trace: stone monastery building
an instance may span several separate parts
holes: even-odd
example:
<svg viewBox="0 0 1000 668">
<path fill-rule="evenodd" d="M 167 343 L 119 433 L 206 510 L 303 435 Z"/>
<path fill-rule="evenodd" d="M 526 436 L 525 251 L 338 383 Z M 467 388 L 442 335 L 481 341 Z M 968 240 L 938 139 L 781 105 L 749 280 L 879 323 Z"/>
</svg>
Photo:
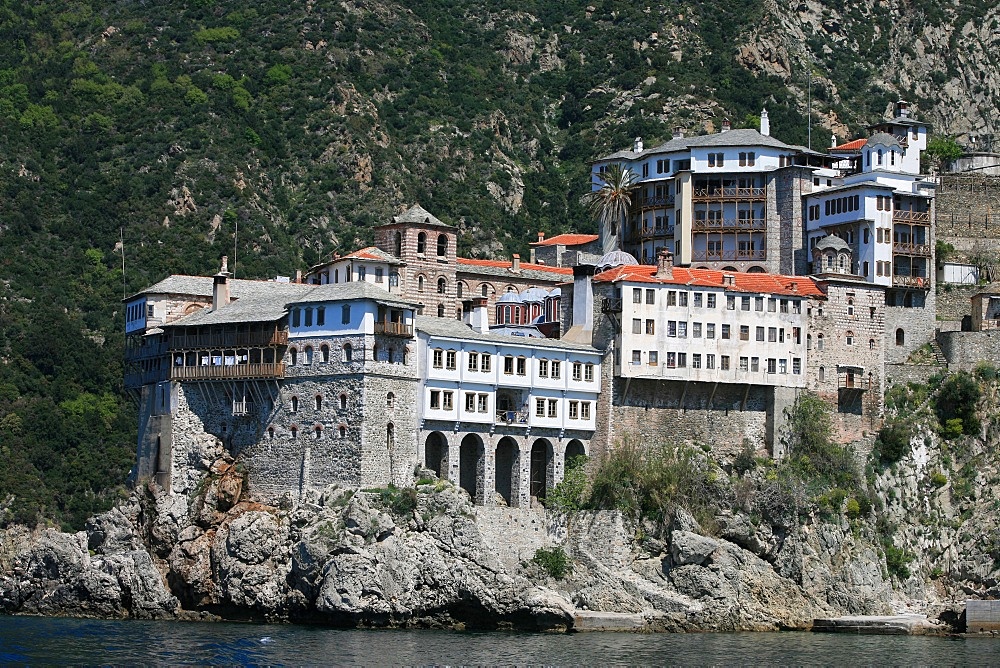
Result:
<svg viewBox="0 0 1000 668">
<path fill-rule="evenodd" d="M 895 119 L 874 127 L 874 135 L 818 153 L 770 138 L 764 111 L 761 130 L 729 130 L 688 140 L 679 135 L 657 149 L 634 148 L 594 163 L 595 190 L 610 163 L 623 164 L 636 175 L 630 214 L 620 228 L 599 235 L 565 234 L 532 242 L 530 262 L 465 259 L 456 255 L 456 230 L 416 205 L 376 229 L 375 245 L 326 261 L 289 280 L 235 280 L 225 264 L 213 277 L 171 276 L 126 299 L 126 387 L 140 405 L 136 478 L 154 478 L 163 488 L 183 494 L 196 485 L 186 465 L 218 439 L 244 466 L 250 497 L 271 503 L 320 491 L 333 483 L 361 487 L 411 484 L 420 468 L 461 485 L 478 504 L 528 507 L 560 482 L 570 457 L 599 454 L 625 437 L 709 444 L 725 456 L 748 447 L 781 458 L 784 411 L 806 389 L 828 401 L 844 442 L 875 432 L 881 424 L 886 362 L 904 358 L 933 332 L 933 189 L 919 177 L 919 152 L 926 144 L 927 127 L 910 119 L 902 102 Z"/>
</svg>

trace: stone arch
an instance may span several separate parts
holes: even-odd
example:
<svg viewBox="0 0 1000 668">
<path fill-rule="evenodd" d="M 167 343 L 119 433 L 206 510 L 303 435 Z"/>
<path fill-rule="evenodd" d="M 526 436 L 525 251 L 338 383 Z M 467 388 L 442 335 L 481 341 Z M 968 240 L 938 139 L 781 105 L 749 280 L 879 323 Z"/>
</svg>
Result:
<svg viewBox="0 0 1000 668">
<path fill-rule="evenodd" d="M 289 355 L 289 365 L 294 366 L 297 364 L 298 352 L 295 347 L 291 347 L 288 351 Z"/>
<path fill-rule="evenodd" d="M 425 232 L 420 232 L 417 237 L 417 241 L 416 252 L 419 254 L 424 254 L 426 251 L 426 246 L 427 236 Z"/>
<path fill-rule="evenodd" d="M 530 463 L 529 492 L 531 496 L 540 500 L 544 500 L 551 484 L 553 464 L 553 447 L 550 441 L 544 438 L 539 438 L 533 442 L 530 453 Z"/>
<path fill-rule="evenodd" d="M 437 241 L 437 256 L 442 257 L 447 256 L 448 252 L 448 248 L 449 242 L 447 234 L 439 234 Z"/>
<path fill-rule="evenodd" d="M 722 271 L 729 272 L 736 272 L 740 271 L 735 267 L 731 266 L 726 266 L 722 268 Z"/>
<path fill-rule="evenodd" d="M 437 286 L 437 294 L 446 294 L 447 290 L 447 280 L 443 277 L 439 277 L 436 284 Z"/>
<path fill-rule="evenodd" d="M 747 273 L 766 273 L 766 269 L 762 267 L 757 265 L 753 265 L 747 269 Z"/>
<path fill-rule="evenodd" d="M 571 458 L 583 455 L 586 456 L 586 446 L 578 439 L 572 439 L 567 445 L 565 455 L 566 462 L 568 462 Z"/>
<path fill-rule="evenodd" d="M 518 505 L 518 492 L 520 488 L 520 449 L 515 440 L 509 436 L 505 436 L 498 443 L 495 453 L 495 490 L 506 502 L 508 506 Z"/>
<path fill-rule="evenodd" d="M 447 438 L 440 432 L 435 431 L 429 434 L 425 442 L 424 453 L 424 464 L 426 468 L 433 470 L 436 476 L 440 478 L 447 478 L 449 456 Z"/>
<path fill-rule="evenodd" d="M 320 394 L 316 394 L 314 398 L 315 402 L 315 411 L 321 411 L 323 407 L 323 396 Z"/>
<path fill-rule="evenodd" d="M 484 443 L 478 434 L 470 433 L 462 439 L 459 452 L 459 485 L 468 492 L 472 498 L 474 503 L 481 503 L 484 456 Z"/>
<path fill-rule="evenodd" d="M 348 398 L 346 393 L 341 393 L 338 398 L 340 410 L 346 410 Z"/>
<path fill-rule="evenodd" d="M 895 332 L 895 346 L 903 346 L 905 343 L 905 333 L 903 328 L 897 328 Z"/>
<path fill-rule="evenodd" d="M 401 232 L 397 231 L 394 235 L 394 254 L 397 258 L 402 256 L 402 237 Z"/>
</svg>

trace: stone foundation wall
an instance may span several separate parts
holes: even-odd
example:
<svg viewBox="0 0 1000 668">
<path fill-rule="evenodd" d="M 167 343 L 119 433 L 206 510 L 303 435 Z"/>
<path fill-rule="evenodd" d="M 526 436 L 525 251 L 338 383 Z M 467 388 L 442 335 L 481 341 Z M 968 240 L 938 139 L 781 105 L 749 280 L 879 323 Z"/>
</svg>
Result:
<svg viewBox="0 0 1000 668">
<path fill-rule="evenodd" d="M 911 382 L 925 384 L 930 377 L 944 370 L 941 366 L 929 364 L 886 364 L 886 376 L 888 385 L 904 385 Z"/>
<path fill-rule="evenodd" d="M 637 438 L 640 444 L 662 441 L 670 443 L 709 444 L 717 454 L 735 455 L 748 443 L 761 454 L 769 454 L 768 413 L 773 401 L 773 387 L 639 379 L 625 380 L 618 377 L 604 386 L 613 392 L 613 402 L 610 408 L 611 429 L 610 440 L 612 444 L 625 438 Z"/>
<path fill-rule="evenodd" d="M 1000 361 L 1000 331 L 993 330 L 982 332 L 939 332 L 937 339 L 948 362 L 948 369 L 952 371 L 957 370 L 971 371 L 981 362 L 988 362 L 997 366 Z"/>
<path fill-rule="evenodd" d="M 914 351 L 933 340 L 937 323 L 935 317 L 935 295 L 933 290 L 927 294 L 927 300 L 924 307 L 887 306 L 885 316 L 885 327 L 886 361 L 893 363 L 903 363 Z M 896 331 L 901 328 L 904 332 L 904 345 L 896 345 Z"/>
</svg>

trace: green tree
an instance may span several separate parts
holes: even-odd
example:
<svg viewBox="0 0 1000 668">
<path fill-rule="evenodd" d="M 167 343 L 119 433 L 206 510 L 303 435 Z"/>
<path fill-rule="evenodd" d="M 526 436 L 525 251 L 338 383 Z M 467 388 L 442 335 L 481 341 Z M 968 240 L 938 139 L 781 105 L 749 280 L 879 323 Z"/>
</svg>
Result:
<svg viewBox="0 0 1000 668">
<path fill-rule="evenodd" d="M 588 209 L 593 217 L 601 226 L 604 247 L 603 252 L 610 252 L 618 246 L 618 236 L 626 220 L 632 201 L 632 189 L 638 178 L 620 163 L 613 163 L 597 176 L 599 187 L 584 196 Z"/>
<path fill-rule="evenodd" d="M 963 149 L 952 137 L 942 136 L 935 136 L 928 141 L 925 154 L 941 172 L 946 170 L 950 163 L 956 160 L 963 155 Z"/>
</svg>

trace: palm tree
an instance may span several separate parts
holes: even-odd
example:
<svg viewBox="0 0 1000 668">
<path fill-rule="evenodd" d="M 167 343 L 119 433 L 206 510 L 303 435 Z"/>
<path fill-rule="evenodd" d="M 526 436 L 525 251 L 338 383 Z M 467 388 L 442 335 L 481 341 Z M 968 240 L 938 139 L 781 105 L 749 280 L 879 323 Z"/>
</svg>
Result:
<svg viewBox="0 0 1000 668">
<path fill-rule="evenodd" d="M 602 241 L 602 252 L 606 254 L 618 248 L 618 235 L 624 225 L 632 202 L 631 191 L 638 178 L 630 170 L 618 162 L 608 166 L 606 170 L 597 174 L 597 182 L 601 187 L 586 194 L 584 200 L 592 216 L 599 222 Z"/>
</svg>

